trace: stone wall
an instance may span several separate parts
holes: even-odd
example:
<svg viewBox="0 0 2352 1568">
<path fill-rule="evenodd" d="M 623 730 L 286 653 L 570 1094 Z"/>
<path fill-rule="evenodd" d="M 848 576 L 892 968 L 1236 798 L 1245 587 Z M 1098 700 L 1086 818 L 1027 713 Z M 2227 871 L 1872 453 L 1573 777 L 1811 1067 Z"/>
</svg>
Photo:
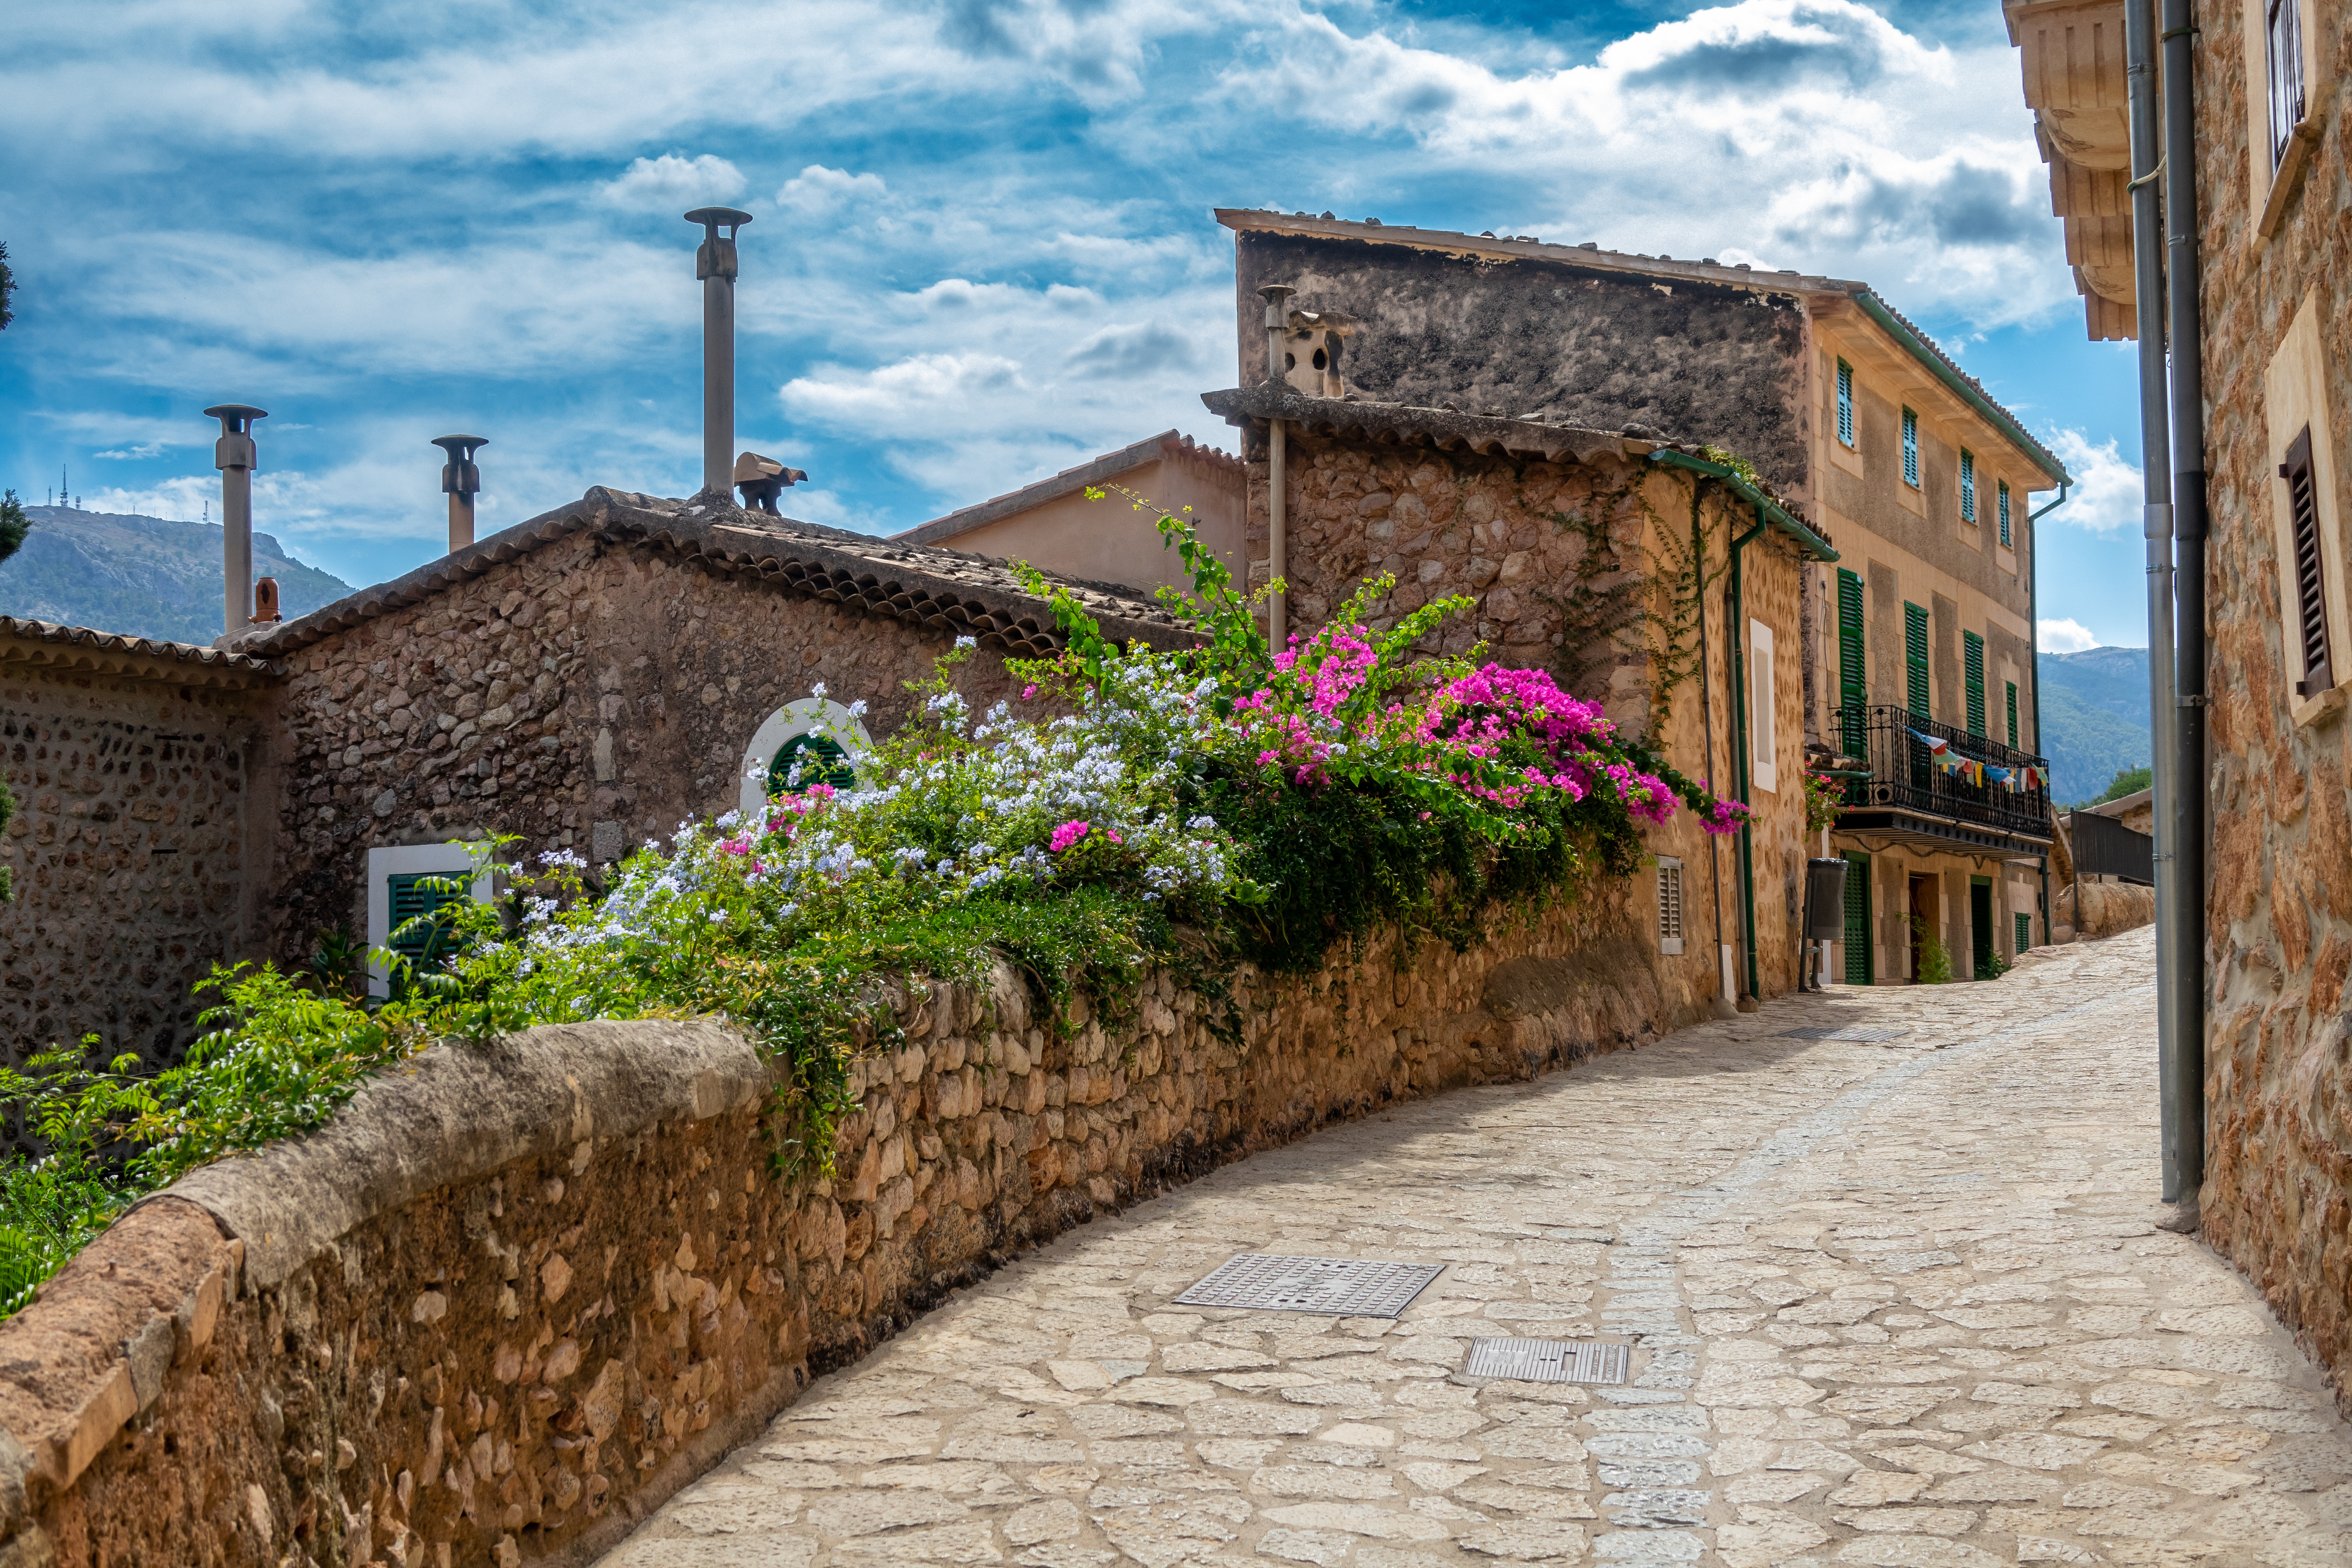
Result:
<svg viewBox="0 0 2352 1568">
<path fill-rule="evenodd" d="M 1733 795 L 1736 722 L 1729 662 L 1728 538 L 1753 522 L 1710 488 L 1699 518 L 1706 547 L 1707 668 L 1703 679 L 1694 662 L 1670 693 L 1659 725 L 1658 634 L 1636 616 L 1663 613 L 1660 574 L 1687 557 L 1693 477 L 1640 461 L 1550 462 L 1346 441 L 1295 429 L 1287 436 L 1286 521 L 1291 626 L 1303 634 L 1324 623 L 1365 577 L 1391 573 L 1398 584 L 1374 617 L 1382 626 L 1440 596 L 1469 596 L 1473 608 L 1445 625 L 1440 649 L 1458 654 L 1483 641 L 1496 663 L 1549 670 L 1567 690 L 1600 701 L 1629 733 L 1653 735 L 1670 763 Z M 1779 790 L 1752 792 L 1759 983 L 1768 996 L 1794 987 L 1805 858 L 1801 767 L 1804 719 L 1801 561 L 1784 535 L 1768 531 L 1742 552 L 1743 616 L 1774 627 L 1778 665 L 1774 687 Z M 1680 858 L 1685 866 L 1685 948 L 1667 966 L 1706 996 L 1717 991 L 1717 942 L 1739 945 L 1741 915 L 1735 841 L 1706 837 L 1685 811 L 1644 837 L 1652 854 Z M 1267 581 L 1266 456 L 1259 435 L 1249 462 L 1248 537 L 1254 584 Z"/>
<path fill-rule="evenodd" d="M 2311 121 L 2325 132 L 2298 194 L 2269 242 L 2258 241 L 2249 154 L 2249 90 L 2260 115 L 2266 83 L 2259 58 L 2250 79 L 2243 30 L 2235 13 L 2200 35 L 2198 120 L 2209 510 L 2210 671 L 2207 1102 L 2207 1173 L 2200 1202 L 2206 1237 L 2251 1277 L 2336 1377 L 2352 1370 L 2352 1037 L 2346 1034 L 2347 973 L 2352 967 L 2351 739 L 2342 706 L 2294 721 L 2277 538 L 2265 376 L 2298 310 L 2315 308 L 2329 419 L 2313 437 L 2333 452 L 2337 516 L 2352 511 L 2352 166 L 2344 140 L 2352 114 L 2352 32 L 2341 4 L 2324 0 L 2306 36 Z"/>
<path fill-rule="evenodd" d="M 287 784 L 274 949 L 292 952 L 340 922 L 364 935 L 363 876 L 369 846 L 439 843 L 478 831 L 520 834 L 529 853 L 568 847 L 591 855 L 603 822 L 605 849 L 673 833 L 680 821 L 735 808 L 745 747 L 769 713 L 824 683 L 834 700 L 868 701 L 867 727 L 886 736 L 908 710 L 904 681 L 927 674 L 953 635 L 856 612 L 646 542 L 624 542 L 584 530 L 290 655 L 281 703 Z M 963 668 L 961 688 L 979 706 L 1012 692 L 1000 652 L 982 652 Z"/>
<path fill-rule="evenodd" d="M 259 787 L 267 693 L 252 689 L 260 677 L 179 667 L 168 659 L 98 660 L 98 668 L 37 661 L 52 645 L 0 637 L 0 767 L 19 805 L 0 843 L 0 865 L 14 869 L 16 900 L 0 906 L 0 1042 L 12 1067 L 35 1049 L 96 1033 L 108 1055 L 135 1050 L 158 1066 L 189 1039 L 201 1002 L 189 990 L 215 963 L 246 955 L 268 863 L 267 822 L 247 819 Z"/>
<path fill-rule="evenodd" d="M 1066 1038 L 1046 1030 L 1009 970 L 985 989 L 916 988 L 897 1008 L 903 1033 L 858 1060 L 836 1177 L 791 1185 L 771 1175 L 766 1062 L 719 1024 L 598 1024 L 536 1029 L 486 1048 L 444 1044 L 370 1087 L 321 1133 L 203 1170 L 130 1213 L 0 1330 L 0 1563 L 394 1564 L 583 1563 L 792 1399 L 812 1376 L 856 1358 L 911 1315 L 1014 1251 L 1217 1163 L 1391 1103 L 1459 1084 L 1518 1079 L 1648 1039 L 1689 1016 L 1668 999 L 1622 886 L 1502 931 L 1465 954 L 1427 945 L 1401 965 L 1385 941 L 1304 978 L 1241 977 L 1239 1038 L 1220 1037 L 1214 1010 L 1163 975 L 1148 977 L 1128 1019 L 1087 1017 Z"/>
</svg>

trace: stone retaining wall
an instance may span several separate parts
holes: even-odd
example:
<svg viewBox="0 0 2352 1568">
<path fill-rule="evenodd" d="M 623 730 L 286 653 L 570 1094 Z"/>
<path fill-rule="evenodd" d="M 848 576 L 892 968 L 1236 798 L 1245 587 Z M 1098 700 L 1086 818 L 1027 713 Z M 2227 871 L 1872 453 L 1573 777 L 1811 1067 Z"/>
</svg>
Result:
<svg viewBox="0 0 2352 1568">
<path fill-rule="evenodd" d="M 982 990 L 918 986 L 897 1007 L 905 1036 L 857 1061 L 836 1178 L 788 1184 L 774 1177 L 769 1067 L 737 1033 L 715 1023 L 603 1023 L 535 1029 L 485 1048 L 447 1043 L 369 1089 L 320 1134 L 202 1170 L 129 1213 L 0 1331 L 0 1568 L 42 1563 L 422 1565 L 584 1562 L 793 1398 L 813 1375 L 856 1358 L 915 1313 L 1019 1249 L 1220 1163 L 1394 1101 L 1464 1083 L 1517 1079 L 1655 1037 L 1704 1005 L 1660 970 L 1621 887 L 1456 953 L 1434 944 L 1399 966 L 1387 942 L 1306 977 L 1241 976 L 1238 1038 L 1220 1038 L 1215 1010 L 1161 973 L 1146 979 L 1130 1019 L 1086 1018 L 1067 1039 L 1046 1030 L 1009 970 Z"/>
</svg>

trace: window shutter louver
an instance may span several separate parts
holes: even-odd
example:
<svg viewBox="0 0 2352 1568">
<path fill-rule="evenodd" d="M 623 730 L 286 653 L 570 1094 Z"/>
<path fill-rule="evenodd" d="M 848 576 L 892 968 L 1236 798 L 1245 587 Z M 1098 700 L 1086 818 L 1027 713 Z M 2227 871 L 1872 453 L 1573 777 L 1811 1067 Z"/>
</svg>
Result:
<svg viewBox="0 0 2352 1568">
<path fill-rule="evenodd" d="M 1920 474 L 1917 418 L 1916 412 L 1906 407 L 1902 410 L 1902 426 L 1904 482 L 1916 489 L 1920 485 Z"/>
<path fill-rule="evenodd" d="M 1982 737 L 1986 732 L 1987 712 L 1983 639 L 1975 633 L 1964 632 L 1964 672 L 1966 697 L 1966 721 L 1969 732 Z"/>
<path fill-rule="evenodd" d="M 388 878 L 389 914 L 392 933 L 386 945 L 405 956 L 419 972 L 436 971 L 450 944 L 452 932 L 446 922 L 437 921 L 404 930 L 410 921 L 434 915 L 442 908 L 466 899 L 471 871 L 396 874 Z"/>
<path fill-rule="evenodd" d="M 1928 617 L 1926 609 L 1906 602 L 1905 605 L 1906 627 L 1906 704 L 1912 715 L 1923 719 L 1931 718 L 1928 652 Z"/>
<path fill-rule="evenodd" d="M 1961 454 L 1960 468 L 1961 508 L 1963 520 L 1972 525 L 1978 521 L 1976 493 L 1975 461 L 1972 454 L 1964 449 Z"/>
<path fill-rule="evenodd" d="M 2014 750 L 2019 744 L 2018 703 L 2018 690 L 2015 682 L 2005 682 L 2007 744 Z"/>
<path fill-rule="evenodd" d="M 1997 489 L 1999 539 L 2003 547 L 2013 547 L 2011 505 L 2011 489 L 2006 480 L 2000 480 Z"/>
<path fill-rule="evenodd" d="M 2310 431 L 2307 426 L 2291 446 L 2279 473 L 2287 483 L 2294 553 L 2293 567 L 2296 624 L 2304 677 L 2294 687 L 2296 696 L 2316 696 L 2333 688 L 2332 658 L 2326 605 L 2324 555 L 2320 540 Z"/>
<path fill-rule="evenodd" d="M 1684 872 L 1680 859 L 1662 858 L 1657 868 L 1658 931 L 1661 952 L 1679 955 L 1684 950 Z"/>
<path fill-rule="evenodd" d="M 1853 370 L 1849 364 L 1841 360 L 1837 363 L 1837 425 L 1839 440 L 1851 448 L 1854 444 Z"/>
<path fill-rule="evenodd" d="M 1866 676 L 1864 604 L 1863 584 L 1857 573 L 1840 568 L 1837 575 L 1839 629 L 1839 701 L 1845 713 L 1842 743 L 1847 755 L 1866 755 L 1866 711 L 1868 694 Z"/>
<path fill-rule="evenodd" d="M 1874 982 L 1870 913 L 1869 856 L 1849 851 L 1843 858 L 1849 862 L 1844 882 L 1844 941 L 1843 965 L 1845 982 L 1850 984 L 1869 985 Z"/>
<path fill-rule="evenodd" d="M 2269 126 L 2274 171 L 2284 161 L 2289 143 L 2306 115 L 2298 0 L 2267 0 Z"/>
<path fill-rule="evenodd" d="M 2014 933 L 2013 954 L 2022 954 L 2032 947 L 2032 917 L 2026 913 L 2017 913 L 2014 917 Z"/>
</svg>

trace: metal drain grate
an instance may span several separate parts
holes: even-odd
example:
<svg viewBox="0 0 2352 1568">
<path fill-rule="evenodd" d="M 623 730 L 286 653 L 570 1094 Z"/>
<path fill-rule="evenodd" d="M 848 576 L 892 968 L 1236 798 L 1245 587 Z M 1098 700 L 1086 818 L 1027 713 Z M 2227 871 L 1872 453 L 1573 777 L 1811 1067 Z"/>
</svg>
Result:
<svg viewBox="0 0 2352 1568">
<path fill-rule="evenodd" d="M 1623 1384 L 1629 1373 L 1629 1348 L 1621 1344 L 1566 1342 L 1528 1339 L 1484 1338 L 1475 1340 L 1465 1369 L 1465 1375 L 1529 1382 Z"/>
<path fill-rule="evenodd" d="M 1258 1309 L 1343 1316 L 1394 1317 L 1443 1271 L 1444 1265 L 1422 1265 L 1390 1261 L 1261 1255 L 1237 1255 L 1174 1300 L 1180 1305 Z"/>
<path fill-rule="evenodd" d="M 1906 1037 L 1913 1031 L 1907 1029 L 1849 1026 L 1837 1027 L 1805 1026 L 1783 1030 L 1772 1037 L 1821 1041 L 1857 1043 L 1880 1043 Z"/>
</svg>

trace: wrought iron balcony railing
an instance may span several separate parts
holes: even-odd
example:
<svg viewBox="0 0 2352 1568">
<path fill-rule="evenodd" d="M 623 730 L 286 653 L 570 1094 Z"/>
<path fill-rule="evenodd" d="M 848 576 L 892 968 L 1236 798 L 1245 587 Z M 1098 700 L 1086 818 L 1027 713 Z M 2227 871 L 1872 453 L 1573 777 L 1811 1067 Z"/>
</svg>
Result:
<svg viewBox="0 0 2352 1568">
<path fill-rule="evenodd" d="M 1906 810 L 2045 838 L 2050 837 L 2047 761 L 1947 723 L 1921 718 L 1898 706 L 1840 707 L 1832 713 L 1842 752 L 1867 759 L 1870 777 L 1848 780 L 1843 805 L 1850 810 Z M 2009 772 L 2015 788 L 1988 777 L 1979 784 L 1969 771 L 1944 768 L 1924 737 L 1947 742 L 1947 755 Z M 2038 784 L 2025 784 L 2027 768 L 2037 770 Z"/>
</svg>

